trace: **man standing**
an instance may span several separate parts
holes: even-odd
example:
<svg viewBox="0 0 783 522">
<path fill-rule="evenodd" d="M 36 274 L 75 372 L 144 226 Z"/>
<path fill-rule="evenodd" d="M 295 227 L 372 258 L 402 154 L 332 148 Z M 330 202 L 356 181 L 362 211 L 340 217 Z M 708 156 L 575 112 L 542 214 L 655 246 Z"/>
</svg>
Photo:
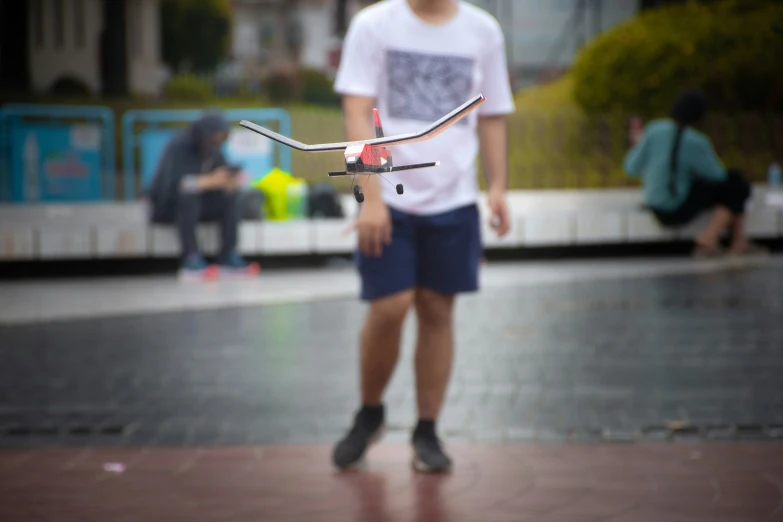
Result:
<svg viewBox="0 0 783 522">
<path fill-rule="evenodd" d="M 177 223 L 182 254 L 181 277 L 204 277 L 209 271 L 209 267 L 199 251 L 196 235 L 198 222 L 220 222 L 221 246 L 219 262 L 222 271 L 253 274 L 258 272 L 258 264 L 248 264 L 236 249 L 239 223 L 241 215 L 240 198 L 241 173 L 238 168 L 228 165 L 221 149 L 228 136 L 229 125 L 220 113 L 208 113 L 170 140 L 162 155 L 147 195 L 151 204 L 151 219 L 153 223 L 169 224 Z"/>
<path fill-rule="evenodd" d="M 373 138 L 372 109 L 377 106 L 383 119 L 385 135 L 414 132 L 440 118 L 481 91 L 487 100 L 473 113 L 432 140 L 394 147 L 394 163 L 400 165 L 440 160 L 440 167 L 425 171 L 404 171 L 388 175 L 407 189 L 399 196 L 393 186 L 376 176 L 355 180 L 364 185 L 365 198 L 357 219 L 358 242 L 357 263 L 362 283 L 361 298 L 371 304 L 361 334 L 361 386 L 362 404 L 347 435 L 334 447 L 333 462 L 338 468 L 353 468 L 363 457 L 370 443 L 380 438 L 385 416 L 382 396 L 397 363 L 403 320 L 412 306 L 416 311 L 418 328 L 415 362 L 416 384 L 419 420 L 412 436 L 415 467 L 422 471 L 449 471 L 452 463 L 437 437 L 435 424 L 446 394 L 453 358 L 453 309 L 456 294 L 477 291 L 481 248 L 476 161 L 479 150 L 489 179 L 488 203 L 492 213 L 492 224 L 499 237 L 507 234 L 510 224 L 504 195 L 507 177 L 506 115 L 514 110 L 507 69 L 504 38 L 498 22 L 486 12 L 466 2 L 454 0 L 384 0 L 361 10 L 350 24 L 334 89 L 342 96 L 346 132 L 349 142 Z"/>
</svg>

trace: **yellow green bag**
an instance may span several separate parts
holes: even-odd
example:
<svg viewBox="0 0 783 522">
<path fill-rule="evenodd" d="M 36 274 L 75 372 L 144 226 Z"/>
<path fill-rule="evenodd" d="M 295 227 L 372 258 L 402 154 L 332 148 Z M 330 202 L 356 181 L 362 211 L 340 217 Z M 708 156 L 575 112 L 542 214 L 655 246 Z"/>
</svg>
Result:
<svg viewBox="0 0 783 522">
<path fill-rule="evenodd" d="M 266 218 L 273 221 L 280 221 L 306 217 L 307 186 L 305 181 L 294 177 L 289 173 L 275 167 L 265 176 L 251 185 L 264 193 L 264 213 Z"/>
</svg>

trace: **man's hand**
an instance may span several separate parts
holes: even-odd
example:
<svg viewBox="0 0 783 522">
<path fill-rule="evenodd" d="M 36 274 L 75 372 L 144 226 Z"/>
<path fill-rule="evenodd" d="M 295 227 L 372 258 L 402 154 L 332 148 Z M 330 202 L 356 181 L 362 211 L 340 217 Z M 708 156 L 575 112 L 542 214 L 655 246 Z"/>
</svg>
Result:
<svg viewBox="0 0 783 522">
<path fill-rule="evenodd" d="M 384 246 L 391 244 L 392 232 L 391 216 L 388 208 L 382 200 L 379 198 L 374 200 L 365 202 L 362 206 L 354 226 L 358 233 L 358 244 L 360 252 L 366 256 L 375 257 L 381 257 Z"/>
<path fill-rule="evenodd" d="M 505 197 L 503 190 L 490 188 L 488 195 L 488 203 L 491 214 L 491 219 L 490 224 L 500 238 L 504 236 L 509 232 L 511 226 L 509 213 Z"/>
<path fill-rule="evenodd" d="M 249 178 L 248 174 L 244 171 L 238 171 L 233 174 L 230 179 L 229 183 L 228 190 L 232 191 L 236 191 L 241 190 Z"/>
<path fill-rule="evenodd" d="M 199 188 L 202 190 L 220 190 L 228 187 L 231 180 L 231 175 L 230 170 L 226 167 L 219 167 L 207 175 L 202 175 L 199 179 Z"/>
<path fill-rule="evenodd" d="M 358 231 L 358 246 L 361 253 L 367 256 L 381 257 L 384 246 L 391 244 L 392 232 L 392 224 L 389 210 L 382 198 L 381 189 L 378 185 L 378 176 L 368 176 L 362 187 L 365 198 L 357 219 L 352 228 Z M 372 114 L 372 110 L 376 103 L 375 98 L 362 96 L 344 96 L 342 103 L 344 116 L 345 132 L 347 141 L 360 141 L 371 139 L 374 135 L 371 120 L 368 116 Z"/>
<path fill-rule="evenodd" d="M 628 137 L 631 145 L 632 146 L 636 145 L 640 141 L 643 136 L 644 132 L 644 128 L 642 120 L 638 117 L 635 117 L 630 120 L 629 135 Z"/>
</svg>

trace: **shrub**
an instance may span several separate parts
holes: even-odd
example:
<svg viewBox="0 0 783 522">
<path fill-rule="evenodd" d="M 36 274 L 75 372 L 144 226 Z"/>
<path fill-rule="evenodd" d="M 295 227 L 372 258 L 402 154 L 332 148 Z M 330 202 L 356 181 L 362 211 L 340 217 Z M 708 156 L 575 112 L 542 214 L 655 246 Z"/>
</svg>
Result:
<svg viewBox="0 0 783 522">
<path fill-rule="evenodd" d="M 263 80 L 263 89 L 264 93 L 271 103 L 289 103 L 301 100 L 301 84 L 299 76 L 296 73 L 287 71 L 279 71 L 270 74 Z"/>
<path fill-rule="evenodd" d="M 702 88 L 710 99 L 712 106 L 727 111 L 783 111 L 783 69 L 776 65 L 775 51 L 783 48 L 783 4 L 777 3 L 769 4 L 760 0 L 728 0 L 708 5 L 696 3 L 669 6 L 649 11 L 604 33 L 588 44 L 578 55 L 573 66 L 575 100 L 589 114 L 620 112 L 657 116 L 667 112 L 674 99 L 686 87 Z"/>
<path fill-rule="evenodd" d="M 203 102 L 214 98 L 214 92 L 212 83 L 206 78 L 193 75 L 178 75 L 167 82 L 164 88 L 164 97 L 170 100 Z"/>
<path fill-rule="evenodd" d="M 52 85 L 49 90 L 49 93 L 54 95 L 77 96 L 87 97 L 92 95 L 91 89 L 81 80 L 72 76 L 65 75 L 58 78 Z"/>
<path fill-rule="evenodd" d="M 334 90 L 333 82 L 330 78 L 320 71 L 313 69 L 303 69 L 301 72 L 302 92 L 302 102 L 324 106 L 339 107 L 341 102 L 341 98 Z"/>
<path fill-rule="evenodd" d="M 212 73 L 228 49 L 231 26 L 231 3 L 227 0 L 163 0 L 160 5 L 162 58 L 175 71 L 187 70 L 202 73 Z"/>
</svg>

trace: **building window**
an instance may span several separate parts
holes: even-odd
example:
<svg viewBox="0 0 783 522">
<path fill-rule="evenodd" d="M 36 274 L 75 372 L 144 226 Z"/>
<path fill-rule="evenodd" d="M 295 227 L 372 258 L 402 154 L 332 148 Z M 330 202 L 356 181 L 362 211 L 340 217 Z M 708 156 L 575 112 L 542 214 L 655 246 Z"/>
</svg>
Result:
<svg viewBox="0 0 783 522">
<path fill-rule="evenodd" d="M 33 34 L 35 47 L 39 49 L 44 46 L 44 29 L 43 0 L 33 0 L 32 4 Z"/>
<path fill-rule="evenodd" d="M 85 23 L 84 0 L 73 0 L 74 32 L 74 43 L 77 49 L 83 48 L 85 44 Z"/>
<path fill-rule="evenodd" d="M 63 4 L 64 0 L 53 0 L 54 7 L 53 11 L 55 30 L 54 34 L 55 38 L 55 45 L 57 49 L 62 49 L 65 44 L 65 29 L 64 6 Z"/>
</svg>

